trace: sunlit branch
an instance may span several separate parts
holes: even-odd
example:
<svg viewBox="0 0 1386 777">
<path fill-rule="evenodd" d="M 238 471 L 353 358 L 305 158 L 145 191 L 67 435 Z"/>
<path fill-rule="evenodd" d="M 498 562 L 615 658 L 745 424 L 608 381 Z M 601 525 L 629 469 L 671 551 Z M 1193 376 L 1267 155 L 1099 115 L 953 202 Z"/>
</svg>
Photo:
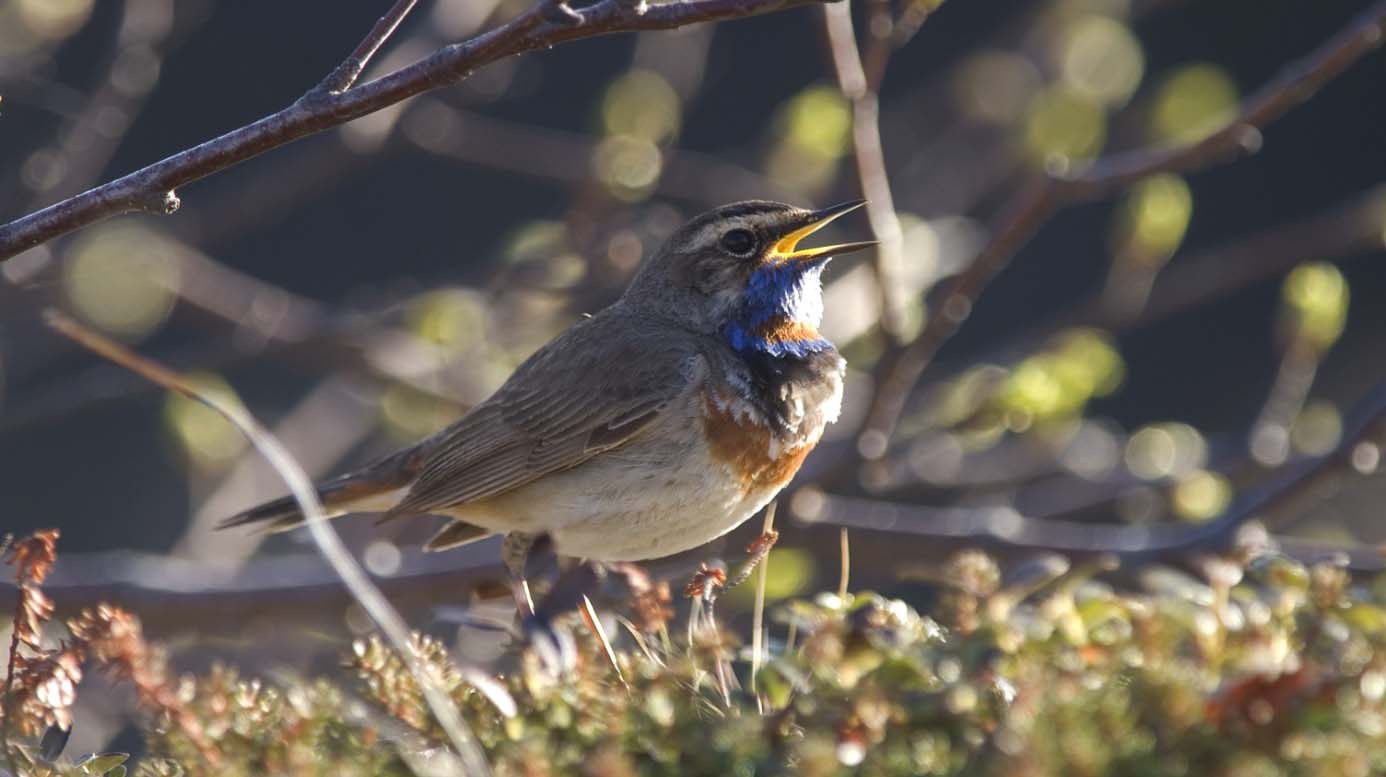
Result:
<svg viewBox="0 0 1386 777">
<path fill-rule="evenodd" d="M 318 85 L 314 91 L 332 94 L 340 93 L 352 87 L 375 55 L 384 44 L 394 33 L 399 25 L 417 4 L 417 0 L 396 0 L 392 7 L 377 22 L 368 34 L 343 62 Z"/>
<path fill-rule="evenodd" d="M 892 341 L 900 336 L 905 299 L 904 286 L 901 281 L 904 263 L 902 230 L 894 204 L 880 133 L 878 92 L 892 46 L 889 31 L 876 28 L 890 25 L 889 6 L 880 0 L 870 3 L 871 13 L 882 18 L 871 23 L 865 57 L 858 49 L 849 4 L 825 5 L 823 9 L 830 52 L 839 89 L 852 105 L 852 141 L 860 188 L 867 201 L 866 211 L 873 234 L 878 243 L 874 256 L 874 265 L 881 294 L 881 328 Z"/>
</svg>

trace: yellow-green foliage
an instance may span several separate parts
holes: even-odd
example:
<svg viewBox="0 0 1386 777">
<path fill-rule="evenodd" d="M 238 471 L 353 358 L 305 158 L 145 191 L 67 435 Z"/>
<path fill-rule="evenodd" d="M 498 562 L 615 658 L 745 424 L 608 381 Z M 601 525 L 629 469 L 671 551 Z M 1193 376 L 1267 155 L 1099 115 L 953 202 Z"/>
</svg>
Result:
<svg viewBox="0 0 1386 777">
<path fill-rule="evenodd" d="M 1344 572 L 1331 566 L 1308 568 L 1279 557 L 1212 565 L 1208 581 L 1171 570 L 1145 570 L 1139 593 L 1124 592 L 1090 577 L 1097 564 L 1064 572 L 1061 564 L 1009 585 L 990 557 L 972 552 L 957 555 L 943 577 L 956 585 L 931 600 L 936 621 L 904 603 L 869 593 L 789 601 L 774 610 L 770 653 L 751 691 L 748 648 L 734 644 L 731 626 L 699 630 L 691 646 L 674 634 L 616 638 L 620 679 L 587 628 L 578 628 L 578 666 L 569 676 L 553 677 L 529 654 L 501 682 L 519 707 L 509 718 L 453 669 L 441 644 L 421 638 L 422 654 L 462 710 L 498 775 L 1231 775 L 1362 775 L 1386 772 L 1386 615 L 1373 588 L 1352 585 Z M 402 774 L 444 741 L 403 662 L 378 640 L 364 640 L 345 652 L 346 677 L 274 687 L 220 669 L 181 688 L 197 726 L 150 720 L 148 753 L 133 774 Z M 186 731 L 203 731 L 221 760 L 214 768 Z M 87 774 L 69 763 L 61 774 Z"/>
</svg>

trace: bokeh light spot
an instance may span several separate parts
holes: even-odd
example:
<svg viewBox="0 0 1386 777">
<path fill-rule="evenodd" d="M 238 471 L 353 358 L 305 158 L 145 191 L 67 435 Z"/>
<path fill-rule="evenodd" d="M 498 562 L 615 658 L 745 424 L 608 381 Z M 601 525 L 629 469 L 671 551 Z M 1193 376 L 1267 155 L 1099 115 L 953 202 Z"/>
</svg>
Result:
<svg viewBox="0 0 1386 777">
<path fill-rule="evenodd" d="M 593 154 L 592 162 L 594 174 L 607 188 L 612 195 L 624 201 L 634 202 L 646 199 L 652 192 L 662 170 L 663 159 L 660 151 L 651 141 L 631 136 L 620 135 L 606 138 L 598 144 Z"/>
<path fill-rule="evenodd" d="M 204 470 L 216 469 L 228 463 L 242 452 L 247 444 L 241 432 L 216 411 L 193 399 L 171 392 L 166 394 L 164 406 L 164 420 L 166 426 L 195 467 Z M 199 372 L 186 376 L 189 383 L 201 393 L 227 403 L 240 404 L 240 400 L 231 386 L 225 379 L 215 373 Z"/>
<path fill-rule="evenodd" d="M 1174 488 L 1173 497 L 1173 506 L 1176 514 L 1187 520 L 1202 521 L 1213 518 L 1222 513 L 1230 503 L 1232 491 L 1229 481 L 1222 475 L 1205 470 L 1196 470 L 1185 477 L 1181 478 Z"/>
<path fill-rule="evenodd" d="M 153 231 L 125 222 L 97 228 L 80 237 L 69 253 L 63 276 L 63 290 L 78 314 L 99 328 L 128 340 L 137 340 L 150 334 L 164 322 L 174 307 L 179 274 L 175 255 L 176 247 Z"/>
<path fill-rule="evenodd" d="M 851 115 L 849 106 L 836 87 L 816 84 L 799 93 L 779 108 L 774 123 L 773 143 L 768 162 L 768 174 L 783 187 L 814 192 L 830 184 L 841 158 L 848 149 L 851 133 Z"/>
<path fill-rule="evenodd" d="M 1037 93 L 1028 106 L 1024 124 L 1024 146 L 1030 157 L 1036 161 L 1048 164 L 1075 159 L 1090 159 L 1101 150 L 1106 134 L 1106 116 L 1100 104 L 1093 99 L 1073 90 L 1060 86 L 1051 86 Z"/>
<path fill-rule="evenodd" d="M 1156 140 L 1171 142 L 1193 142 L 1207 136 L 1232 119 L 1238 107 L 1239 95 L 1235 83 L 1225 70 L 1215 65 L 1200 63 L 1181 67 L 1166 77 L 1157 91 L 1151 115 L 1151 132 Z"/>
<path fill-rule="evenodd" d="M 429 293 L 411 302 L 405 312 L 404 319 L 411 330 L 422 340 L 451 352 L 460 351 L 479 341 L 484 333 L 485 319 L 484 303 L 476 292 L 464 289 L 452 288 Z"/>
<path fill-rule="evenodd" d="M 1170 173 L 1160 173 L 1145 179 L 1133 187 L 1123 202 L 1118 225 L 1118 237 L 1119 249 L 1124 256 L 1145 264 L 1161 265 L 1169 258 L 1182 242 L 1192 215 L 1193 203 L 1191 190 L 1182 177 Z"/>
<path fill-rule="evenodd" d="M 955 100 L 962 111 L 977 120 L 997 124 L 1008 124 L 1016 121 L 1024 114 L 1026 107 L 1041 83 L 1041 75 L 1032 63 L 1018 54 L 1001 51 L 984 51 L 968 59 L 962 66 L 954 85 Z"/>
<path fill-rule="evenodd" d="M 1320 400 L 1309 402 L 1295 420 L 1290 430 L 1290 442 L 1294 449 L 1301 454 L 1316 456 L 1327 454 L 1336 448 L 1342 436 L 1343 426 L 1341 413 L 1331 402 Z"/>
<path fill-rule="evenodd" d="M 1142 47 L 1126 25 L 1108 16 L 1094 14 L 1077 17 L 1066 26 L 1060 47 L 1060 72 L 1065 84 L 1079 94 L 1110 106 L 1120 106 L 1130 98 L 1141 81 L 1145 65 Z"/>
<path fill-rule="evenodd" d="M 1149 480 L 1188 475 L 1204 465 L 1207 457 L 1207 445 L 1202 435 L 1191 426 L 1181 423 L 1163 423 L 1142 427 L 1128 439 L 1125 454 L 1125 460 L 1128 470 L 1138 477 Z"/>
<path fill-rule="evenodd" d="M 681 119 L 680 101 L 674 89 L 660 74 L 636 68 L 620 76 L 610 84 L 602 100 L 601 111 L 603 127 L 607 135 L 622 135 L 652 143 L 660 143 L 673 137 L 679 130 Z"/>
<path fill-rule="evenodd" d="M 1340 271 L 1330 263 L 1315 262 L 1298 266 L 1288 275 L 1283 286 L 1283 296 L 1295 335 L 1321 350 L 1329 348 L 1342 333 L 1346 320 L 1349 296 L 1348 284 Z"/>
</svg>

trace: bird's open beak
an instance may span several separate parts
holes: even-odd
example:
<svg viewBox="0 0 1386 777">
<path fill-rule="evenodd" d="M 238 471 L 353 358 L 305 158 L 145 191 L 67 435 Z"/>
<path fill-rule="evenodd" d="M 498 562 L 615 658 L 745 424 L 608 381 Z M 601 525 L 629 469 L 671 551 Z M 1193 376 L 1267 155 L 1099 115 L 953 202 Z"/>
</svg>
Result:
<svg viewBox="0 0 1386 777">
<path fill-rule="evenodd" d="M 783 236 L 772 245 L 768 258 L 773 262 L 804 261 L 832 255 L 840 255 L 876 245 L 877 241 L 864 241 L 817 247 L 798 249 L 798 244 L 802 239 L 818 231 L 839 217 L 864 205 L 866 200 L 853 200 L 810 213 L 806 224 Z"/>
</svg>

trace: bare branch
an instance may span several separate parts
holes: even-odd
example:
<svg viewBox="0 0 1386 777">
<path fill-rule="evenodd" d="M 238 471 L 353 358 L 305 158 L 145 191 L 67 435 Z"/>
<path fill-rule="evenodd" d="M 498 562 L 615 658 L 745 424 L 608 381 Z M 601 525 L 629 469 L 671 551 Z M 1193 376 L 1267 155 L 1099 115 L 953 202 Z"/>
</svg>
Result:
<svg viewBox="0 0 1386 777">
<path fill-rule="evenodd" d="M 138 355 L 54 310 L 46 313 L 46 321 L 58 332 L 105 358 L 127 368 L 160 385 L 208 407 L 233 424 L 272 465 L 288 486 L 305 518 L 307 527 L 320 551 L 361 606 L 382 630 L 400 655 L 409 658 L 410 669 L 436 719 L 447 734 L 466 774 L 489 775 L 490 769 L 478 744 L 445 691 L 415 652 L 408 625 L 355 561 L 337 534 L 329 525 L 315 486 L 289 452 L 255 419 L 238 405 L 199 391 L 180 376 L 159 364 Z"/>
<path fill-rule="evenodd" d="M 1159 171 L 1186 172 L 1210 166 L 1238 153 L 1253 153 L 1261 146 L 1261 129 L 1310 98 L 1319 88 L 1379 46 L 1386 31 L 1386 2 L 1378 1 L 1315 51 L 1285 67 L 1275 78 L 1247 99 L 1234 119 L 1201 140 L 1187 144 L 1142 148 L 1105 156 L 1084 167 L 1067 171 L 1051 171 L 1016 197 L 1003 211 L 990 241 L 967 268 L 948 283 L 919 335 L 896 358 L 883 360 L 883 374 L 858 441 L 861 457 L 874 460 L 885 452 L 886 444 L 916 383 L 937 352 L 967 318 L 978 295 L 1025 242 L 1058 210 L 1077 201 L 1103 196 Z"/>
<path fill-rule="evenodd" d="M 373 112 L 426 91 L 461 82 L 477 68 L 508 57 L 576 40 L 625 31 L 670 29 L 697 23 L 746 17 L 818 2 L 822 0 L 686 0 L 641 8 L 623 0 L 602 0 L 581 9 L 582 23 L 552 12 L 548 1 L 538 3 L 501 26 L 463 42 L 441 48 L 424 59 L 369 82 L 338 93 L 311 90 L 292 105 L 252 123 L 0 227 L 0 262 L 51 239 L 116 215 L 133 212 L 170 213 L 178 207 L 175 189 L 291 142 Z"/>
</svg>

